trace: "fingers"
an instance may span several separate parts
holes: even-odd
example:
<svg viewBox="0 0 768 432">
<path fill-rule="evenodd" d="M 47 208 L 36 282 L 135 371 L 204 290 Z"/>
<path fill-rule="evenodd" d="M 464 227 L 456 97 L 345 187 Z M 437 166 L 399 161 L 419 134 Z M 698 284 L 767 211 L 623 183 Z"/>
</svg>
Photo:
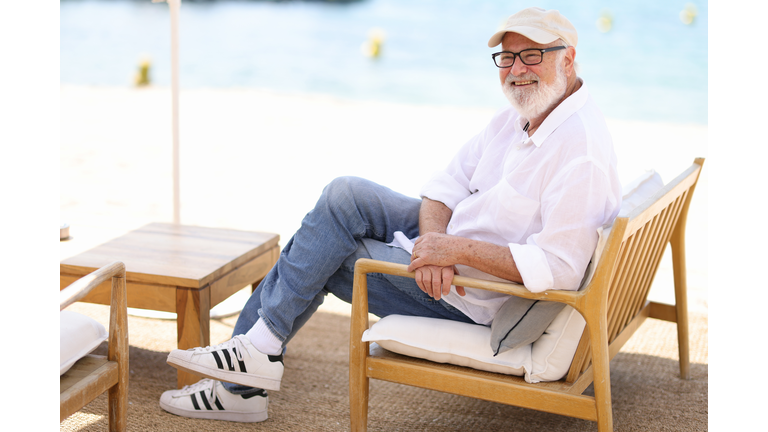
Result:
<svg viewBox="0 0 768 432">
<path fill-rule="evenodd" d="M 415 279 L 420 289 L 425 293 L 431 296 L 431 272 L 427 272 L 425 268 L 418 268 L 415 272 Z"/>
<path fill-rule="evenodd" d="M 417 284 L 421 290 L 431 297 L 439 299 L 440 288 L 441 281 L 439 277 L 435 277 L 432 266 L 416 268 L 415 279 Z M 436 283 L 438 287 L 438 290 L 433 289 Z"/>
<path fill-rule="evenodd" d="M 442 289 L 441 294 L 442 296 L 447 295 L 450 291 L 454 274 L 453 266 L 448 267 L 443 267 L 441 270 Z"/>
<path fill-rule="evenodd" d="M 428 291 L 427 293 L 432 297 L 437 300 L 441 299 L 441 294 L 442 278 L 441 271 L 439 267 L 432 266 L 428 266 L 424 271 L 430 273 L 430 279 L 431 283 L 427 287 Z"/>
<path fill-rule="evenodd" d="M 442 296 L 447 295 L 450 291 L 454 275 L 454 268 L 451 266 L 447 267 L 431 266 L 421 266 L 415 269 L 415 280 L 419 288 L 425 293 L 436 300 L 440 300 Z M 463 295 L 464 290 L 462 286 L 460 295 Z M 409 265 L 409 272 L 411 270 Z M 416 263 L 414 262 L 412 266 Z"/>
<path fill-rule="evenodd" d="M 461 296 L 465 296 L 466 295 L 465 288 L 462 286 L 455 286 L 457 294 Z M 454 275 L 460 275 L 460 273 L 457 267 L 454 265 L 453 267 Z"/>
</svg>

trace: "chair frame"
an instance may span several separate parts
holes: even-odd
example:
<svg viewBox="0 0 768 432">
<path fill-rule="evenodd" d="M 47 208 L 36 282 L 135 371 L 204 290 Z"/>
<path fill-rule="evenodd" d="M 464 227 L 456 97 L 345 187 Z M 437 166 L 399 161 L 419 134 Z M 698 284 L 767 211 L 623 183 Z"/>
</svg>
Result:
<svg viewBox="0 0 768 432">
<path fill-rule="evenodd" d="M 463 286 L 484 289 L 536 300 L 555 301 L 570 305 L 585 318 L 586 327 L 567 375 L 559 381 L 530 384 L 521 377 L 493 373 L 403 356 L 379 348 L 371 350 L 369 342 L 362 342 L 362 334 L 368 328 L 367 273 L 382 273 L 413 278 L 404 265 L 367 259 L 358 259 L 355 268 L 350 339 L 350 411 L 352 431 L 367 431 L 369 379 L 373 378 L 595 421 L 600 432 L 613 431 L 609 362 L 648 317 L 677 323 L 680 374 L 683 379 L 690 378 L 687 295 L 685 257 L 685 229 L 689 205 L 704 162 L 704 158 L 697 158 L 690 167 L 627 216 L 616 218 L 591 282 L 581 291 L 547 291 L 535 294 L 518 284 L 493 282 L 456 276 L 453 283 Z M 675 291 L 675 306 L 647 301 L 647 296 L 667 243 L 671 245 Z M 594 384 L 594 397 L 582 394 L 590 384 Z"/>
<path fill-rule="evenodd" d="M 111 279 L 111 297 L 108 345 L 108 353 L 107 357 L 89 354 L 79 360 L 64 374 L 60 378 L 60 422 L 82 408 L 104 392 L 108 390 L 109 431 L 125 431 L 127 426 L 127 395 L 129 375 L 129 366 L 127 312 L 127 301 L 125 279 L 125 265 L 121 262 L 114 262 L 79 279 L 66 288 L 60 291 L 60 310 L 85 297 L 89 292 L 103 283 Z"/>
</svg>

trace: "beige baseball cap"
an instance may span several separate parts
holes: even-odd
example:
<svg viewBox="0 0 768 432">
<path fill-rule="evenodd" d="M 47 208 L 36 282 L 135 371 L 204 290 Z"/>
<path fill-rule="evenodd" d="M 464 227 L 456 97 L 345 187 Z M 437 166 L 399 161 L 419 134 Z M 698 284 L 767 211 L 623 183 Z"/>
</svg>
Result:
<svg viewBox="0 0 768 432">
<path fill-rule="evenodd" d="M 575 28 L 568 19 L 567 19 L 556 10 L 546 10 L 536 7 L 529 7 L 511 16 L 500 26 L 498 30 L 490 39 L 488 43 L 488 47 L 494 47 L 500 44 L 505 33 L 512 32 L 520 34 L 540 44 L 548 44 L 560 38 L 564 40 L 569 46 L 576 46 L 578 39 L 577 32 Z"/>
</svg>

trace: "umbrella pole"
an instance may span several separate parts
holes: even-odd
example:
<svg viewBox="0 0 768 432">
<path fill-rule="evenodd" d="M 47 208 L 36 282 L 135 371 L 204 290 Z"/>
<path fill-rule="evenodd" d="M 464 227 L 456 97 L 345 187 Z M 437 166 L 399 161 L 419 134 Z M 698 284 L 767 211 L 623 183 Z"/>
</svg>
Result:
<svg viewBox="0 0 768 432">
<path fill-rule="evenodd" d="M 169 5 L 171 25 L 171 79 L 172 111 L 173 167 L 173 220 L 174 224 L 180 224 L 180 162 L 179 139 L 179 17 L 181 0 L 165 0 Z M 152 2 L 160 2 L 164 0 L 152 0 Z"/>
<path fill-rule="evenodd" d="M 174 206 L 174 224 L 180 224 L 180 172 L 179 137 L 179 31 L 179 13 L 181 0 L 168 0 L 170 10 L 171 22 L 171 33 L 172 77 L 172 98 L 173 134 L 173 174 L 174 180 L 173 184 Z"/>
</svg>

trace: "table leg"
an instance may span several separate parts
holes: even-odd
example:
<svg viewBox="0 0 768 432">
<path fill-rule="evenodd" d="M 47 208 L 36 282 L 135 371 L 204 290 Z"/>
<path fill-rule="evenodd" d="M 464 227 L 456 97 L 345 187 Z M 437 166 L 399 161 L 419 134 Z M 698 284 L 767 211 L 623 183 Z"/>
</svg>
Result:
<svg viewBox="0 0 768 432">
<path fill-rule="evenodd" d="M 210 345 L 210 288 L 207 286 L 201 289 L 192 289 L 177 287 L 176 292 L 177 327 L 177 340 L 179 349 L 187 349 L 197 347 L 204 347 Z M 182 371 L 177 371 L 177 384 L 178 388 L 197 382 L 202 377 Z"/>
</svg>

